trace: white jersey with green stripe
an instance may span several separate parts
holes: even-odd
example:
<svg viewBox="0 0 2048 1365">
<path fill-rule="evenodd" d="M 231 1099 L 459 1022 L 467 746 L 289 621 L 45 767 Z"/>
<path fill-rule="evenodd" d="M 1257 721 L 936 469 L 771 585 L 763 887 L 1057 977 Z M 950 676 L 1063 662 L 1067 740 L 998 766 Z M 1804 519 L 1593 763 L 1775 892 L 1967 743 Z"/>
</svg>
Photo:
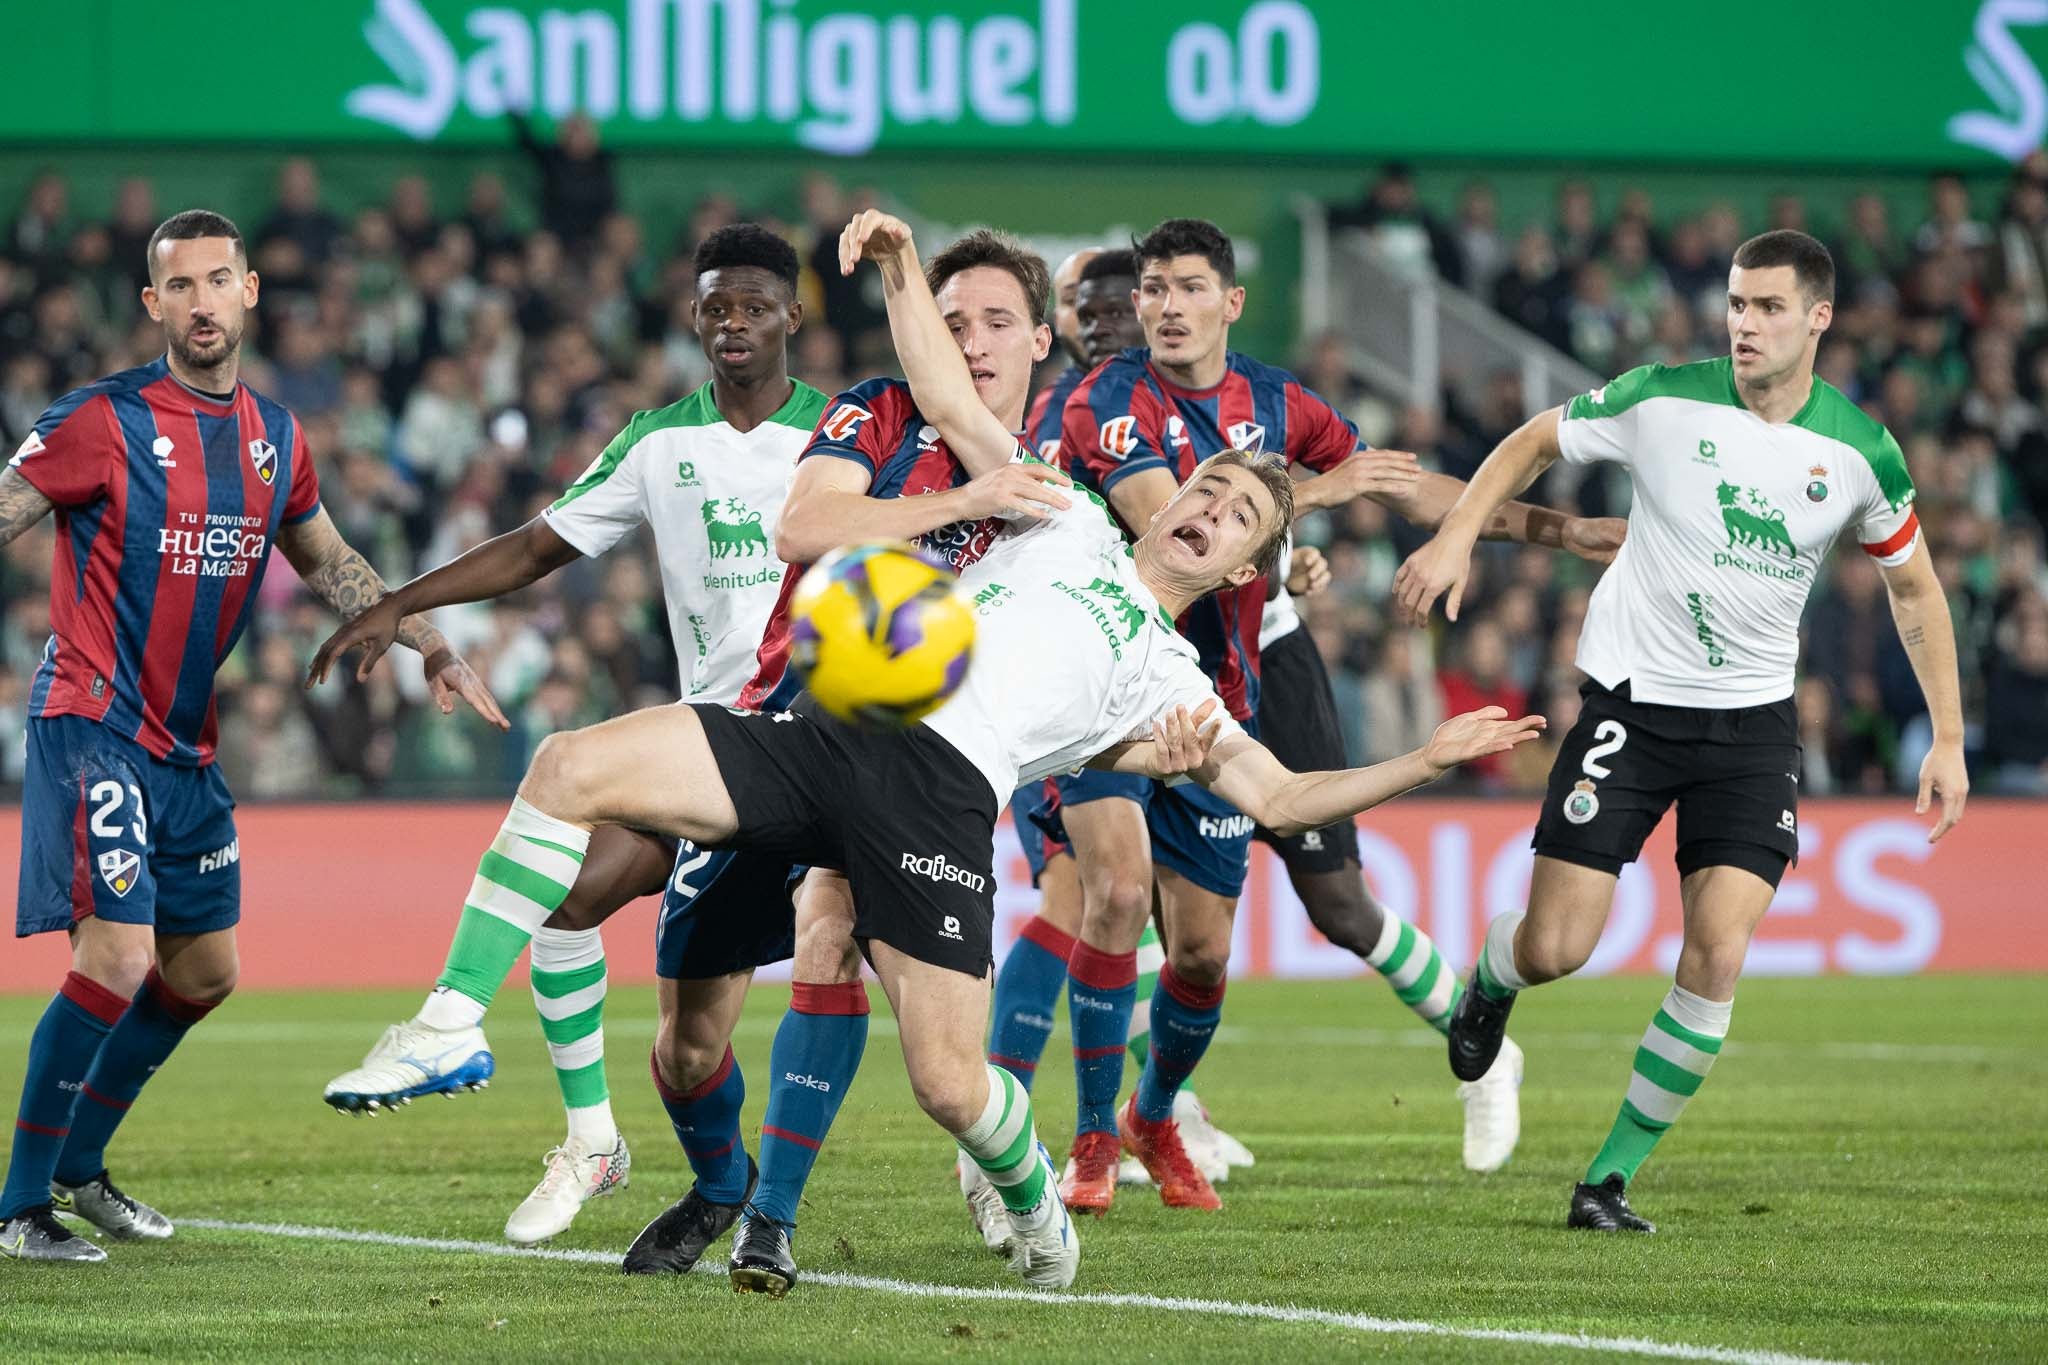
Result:
<svg viewBox="0 0 2048 1365">
<path fill-rule="evenodd" d="M 543 514 L 551 528 L 585 556 L 602 554 L 643 521 L 652 527 L 684 698 L 731 704 L 755 670 L 755 653 L 789 568 L 774 551 L 775 529 L 800 456 L 827 401 L 825 394 L 797 380 L 787 403 L 749 432 L 738 432 L 715 407 L 709 382 L 673 405 L 636 414 L 585 473 Z"/>
<path fill-rule="evenodd" d="M 1102 499 L 1078 484 L 1067 490 L 1072 504 L 1039 521 L 1007 527 L 981 559 L 961 572 L 958 590 L 972 600 L 978 620 L 971 666 L 955 694 L 925 722 L 985 775 L 1001 807 L 1019 785 L 1077 769 L 1098 754 L 1128 739 L 1149 738 L 1152 724 L 1180 704 L 1192 711 L 1216 695 L 1193 646 L 1185 640 L 1136 572 L 1132 548 Z M 1218 700 L 1219 736 L 1241 729 Z"/>
<path fill-rule="evenodd" d="M 1913 489 L 1900 449 L 1888 431 L 1816 375 L 1808 402 L 1787 422 L 1770 424 L 1743 405 L 1734 385 L 1730 358 L 1685 365 L 1640 367 L 1568 402 L 1558 429 L 1561 452 L 1573 464 L 1612 460 L 1629 470 L 1634 492 L 1626 543 L 1593 592 L 1578 648 L 1577 666 L 1605 687 L 1629 682 L 1634 700 L 1724 710 L 1774 702 L 1792 695 L 1801 615 L 1823 558 L 1845 531 L 1886 567 L 1904 564 L 1918 543 Z"/>
</svg>

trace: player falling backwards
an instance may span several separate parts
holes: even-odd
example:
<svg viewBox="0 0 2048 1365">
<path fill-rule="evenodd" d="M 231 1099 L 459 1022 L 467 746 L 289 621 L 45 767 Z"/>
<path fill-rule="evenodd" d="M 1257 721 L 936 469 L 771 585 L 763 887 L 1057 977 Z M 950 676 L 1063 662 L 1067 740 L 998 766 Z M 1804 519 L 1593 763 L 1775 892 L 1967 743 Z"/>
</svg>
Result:
<svg viewBox="0 0 2048 1365">
<path fill-rule="evenodd" d="M 1569 1227 L 1655 1231 L 1627 1202 L 1626 1187 L 1708 1074 L 1729 1032 L 1735 988 L 1751 936 L 1799 844 L 1797 817 L 1800 746 L 1792 699 L 1801 613 L 1826 553 L 1847 532 L 1882 566 L 1896 624 L 1933 721 L 1934 743 L 1921 768 L 1917 810 L 1941 802 L 1930 843 L 1960 820 L 1968 790 L 1955 647 L 1948 606 L 1918 528 L 1912 482 L 1893 436 L 1812 371 L 1818 342 L 1833 317 L 1834 265 L 1824 246 L 1802 232 L 1778 230 L 1748 240 L 1736 251 L 1728 281 L 1730 356 L 1683 366 L 1642 366 L 1531 420 L 1490 455 L 1437 535 L 1402 567 L 1395 586 L 1404 609 L 1420 623 L 1440 595 L 1456 619 L 1475 525 L 1554 460 L 1616 462 L 1628 471 L 1635 491 L 1625 546 L 1592 595 L 1578 650 L 1584 710 L 1557 754 L 1534 838 L 1536 855 L 1527 909 L 1495 918 L 1448 1036 L 1452 1071 L 1469 1078 L 1492 1063 L 1517 992 L 1577 971 L 1597 944 L 1620 873 L 1675 801 L 1684 929 L 1674 984 L 1643 1035 L 1617 1120 L 1569 1202 Z"/>
<path fill-rule="evenodd" d="M 732 703 L 753 671 L 755 648 L 782 586 L 783 568 L 771 548 L 796 461 L 825 403 L 824 395 L 787 374 L 787 340 L 802 324 L 797 255 L 788 243 L 756 224 L 718 228 L 694 252 L 691 321 L 713 374 L 698 390 L 668 407 L 637 414 L 563 497 L 531 521 L 414 580 L 334 635 L 316 655 L 311 676 L 318 679 L 341 652 L 369 643 L 362 668 L 388 648 L 401 615 L 512 593 L 584 556 L 603 554 L 643 522 L 652 528 L 684 697 Z M 662 894 L 656 967 L 661 1017 L 715 1017 L 742 995 L 753 966 L 791 953 L 786 917 L 728 918 L 692 933 L 693 904 L 709 893 L 786 901 L 779 869 L 750 879 L 732 860 L 638 831 L 608 825 L 597 830 L 567 899 L 532 936 L 532 988 L 567 1114 L 567 1136 L 547 1157 L 545 1177 L 506 1222 L 508 1240 L 535 1243 L 565 1231 L 586 1201 L 627 1184 L 631 1154 L 614 1121 L 603 1057 L 604 950 L 597 926 L 639 896 Z M 529 932 L 494 900 L 465 911 L 439 982 L 414 1019 L 393 1027 L 359 1067 L 330 1081 L 324 1097 L 339 1109 L 370 1113 L 489 1076 L 493 1063 L 479 1025 Z"/>
<path fill-rule="evenodd" d="M 0 477 L 0 545 L 56 510 L 58 535 L 51 596 L 52 635 L 30 691 L 17 935 L 68 931 L 72 968 L 33 1033 L 0 1208 L 0 1254 L 33 1261 L 104 1261 L 104 1250 L 53 1216 L 70 1212 L 118 1240 L 170 1238 L 172 1222 L 111 1183 L 104 1149 L 150 1077 L 236 983 L 241 868 L 230 795 L 216 765 L 215 670 L 240 639 L 275 545 L 315 595 L 348 618 L 385 595 L 382 579 L 339 535 L 323 508 L 302 427 L 288 410 L 239 382 L 240 343 L 260 289 L 235 225 L 214 212 L 192 209 L 169 218 L 150 236 L 144 306 L 167 337 L 166 356 L 64 395 L 41 416 Z M 507 724 L 485 687 L 428 624 L 413 618 L 395 624 L 399 639 L 422 655 L 434 700 L 445 714 L 458 696 L 498 726 Z"/>
<path fill-rule="evenodd" d="M 1509 719 L 1496 709 L 1449 720 L 1425 749 L 1375 768 L 1305 775 L 1290 774 L 1222 712 L 1189 644 L 1172 628 L 1173 614 L 1216 586 L 1248 582 L 1270 567 L 1286 534 L 1292 487 L 1281 470 L 1232 452 L 1204 464 L 1133 549 L 1098 500 L 1085 496 L 1022 529 L 1002 534 L 960 581 L 982 604 L 974 666 L 956 695 L 930 719 L 905 731 L 847 728 L 804 706 L 777 716 L 699 704 L 651 709 L 544 742 L 483 867 L 517 867 L 534 893 L 559 901 L 597 823 L 663 830 L 701 845 L 749 848 L 844 871 L 852 898 L 836 928 L 863 944 L 896 1011 L 915 1095 L 1003 1189 L 1013 1222 L 1012 1263 L 1035 1285 L 1071 1284 L 1080 1251 L 1020 1086 L 978 1055 L 986 1009 L 994 878 L 992 832 L 999 808 L 1019 782 L 1092 760 L 1159 777 L 1185 771 L 1277 829 L 1316 828 L 1435 778 L 1448 766 L 1535 737 L 1541 718 Z M 969 460 L 1021 449 L 1009 425 L 991 412 L 907 252 L 907 234 L 889 233 L 875 249 L 918 307 L 890 310 L 899 357 L 936 432 Z M 754 1252 L 735 1285 L 783 1292 L 796 1277 L 782 1226 L 751 1212 L 735 1243 Z M 915 792 L 921 799 L 876 803 L 874 791 Z M 1017 695 L 1044 699 L 1046 706 L 1017 707 Z"/>
<path fill-rule="evenodd" d="M 1045 499 L 1063 506 L 1056 472 L 990 459 L 970 468 L 954 458 L 918 414 L 901 382 L 880 379 L 833 398 L 815 432 L 778 433 L 759 427 L 742 439 L 718 426 L 695 433 L 717 449 L 689 474 L 699 480 L 736 478 L 735 451 L 745 448 L 748 466 L 776 467 L 776 490 L 747 489 L 776 557 L 716 549 L 733 537 L 712 522 L 753 524 L 719 503 L 717 518 L 696 515 L 711 489 L 674 493 L 664 435 L 643 443 L 591 492 L 573 492 L 543 518 L 571 540 L 586 497 L 633 519 L 631 481 L 645 481 L 642 497 L 683 497 L 683 516 L 655 519 L 658 546 L 665 527 L 682 533 L 674 554 L 662 549 L 672 612 L 709 591 L 724 573 L 766 582 L 772 611 L 757 598 L 731 616 L 732 659 L 704 695 L 778 711 L 796 690 L 784 686 L 787 605 L 794 583 L 780 561 L 807 562 L 841 543 L 876 536 L 916 537 L 964 562 L 994 538 L 997 510 Z M 654 1083 L 696 1178 L 688 1193 L 645 1228 L 624 1259 L 628 1272 L 685 1272 L 726 1229 L 782 1164 L 808 1155 L 776 1137 L 778 1111 L 771 1099 L 758 1169 L 739 1134 L 746 1086 L 729 1042 L 754 968 L 795 956 L 796 1001 L 857 1058 L 866 1023 L 866 998 L 857 967 L 832 948 L 816 961 L 795 942 L 786 857 L 683 847 L 665 897 L 657 944 L 659 1023 L 651 1061 Z M 420 1093 L 452 1092 L 488 1052 L 478 1021 L 529 939 L 548 922 L 594 923 L 602 892 L 623 874 L 592 867 L 631 854 L 634 836 L 608 826 L 597 834 L 562 906 L 547 910 L 519 891 L 516 870 L 499 868 L 510 882 L 479 880 L 462 915 L 440 984 L 414 1020 L 401 1027 L 417 1044 L 387 1035 L 364 1066 L 331 1082 L 328 1099 L 350 1106 L 398 1103 Z M 714 401 L 721 369 L 782 375 L 782 350 L 793 313 L 792 258 L 766 270 L 735 265 L 698 276 L 700 335 L 718 309 L 707 289 L 733 291 L 740 311 L 756 315 L 744 347 L 731 344 L 737 320 L 727 316 L 713 328 Z M 586 1157 L 574 1179 L 550 1192 L 548 1180 L 514 1216 L 514 1237 L 566 1220 L 604 1177 L 604 1167 Z M 934 261 L 947 297 L 969 298 L 982 284 L 994 238 L 973 233 Z M 594 1010 L 594 977 L 541 982 L 543 1019 L 576 1020 Z M 315 659 L 315 675 L 359 643 L 381 652 L 388 634 L 339 631 Z M 667 875 L 668 861 L 642 856 L 615 896 Z M 1011 320 L 1032 348 L 1022 314 L 978 328 L 972 362 L 986 369 L 985 339 Z M 813 872 L 800 895 L 832 895 L 843 878 Z M 712 568 L 699 590 L 698 568 L 682 567 L 708 545 Z"/>
<path fill-rule="evenodd" d="M 1256 822 L 1199 787 L 1159 785 L 1121 774 L 1090 772 L 1056 779 L 1059 818 L 1074 842 L 1084 890 L 1084 927 L 1069 962 L 1067 986 L 1074 1025 L 1079 1122 L 1062 1189 L 1073 1206 L 1105 1212 L 1113 1198 L 1119 1147 L 1140 1158 L 1168 1206 L 1216 1210 L 1221 1199 L 1187 1152 L 1175 1106 L 1220 1020 L 1233 919 Z M 1422 471 L 1410 452 L 1361 450 L 1355 426 L 1287 374 L 1228 349 L 1228 328 L 1243 311 L 1231 242 L 1216 226 L 1199 219 L 1161 222 L 1138 246 L 1140 281 L 1135 303 L 1150 346 L 1118 355 L 1085 379 L 1065 406 L 1060 452 L 1078 482 L 1099 489 L 1127 528 L 1141 530 L 1200 458 L 1226 448 L 1256 448 L 1315 472 L 1298 490 L 1301 507 L 1319 507 L 1369 495 L 1417 524 L 1434 526 L 1462 490 L 1456 479 Z M 1320 875 L 1301 879 L 1313 920 L 1339 942 L 1361 949 L 1418 1012 L 1441 1028 L 1453 981 L 1425 935 L 1387 913 L 1365 894 L 1348 823 L 1318 833 L 1314 856 L 1294 858 Z M 1203 599 L 1181 623 L 1237 720 L 1254 728 L 1261 703 L 1258 638 L 1266 591 L 1259 583 Z M 1167 955 L 1150 1004 L 1150 1046 L 1134 1093 L 1118 1113 L 1126 1024 L 1135 1000 L 1136 950 L 1156 888 Z M 1504 1162 L 1516 1136 L 1517 1062 L 1511 1055 L 1500 1074 L 1467 1091 L 1468 1125 L 1492 1138 L 1478 1166 Z M 1557 545 L 1596 537 L 1599 528 L 1516 503 L 1489 523 L 1488 535 Z M 1286 730 L 1306 764 L 1343 761 L 1335 726 L 1304 740 L 1300 722 Z M 1286 699 L 1304 713 L 1314 698 Z M 1311 853 L 1304 839 L 1281 847 Z"/>
</svg>

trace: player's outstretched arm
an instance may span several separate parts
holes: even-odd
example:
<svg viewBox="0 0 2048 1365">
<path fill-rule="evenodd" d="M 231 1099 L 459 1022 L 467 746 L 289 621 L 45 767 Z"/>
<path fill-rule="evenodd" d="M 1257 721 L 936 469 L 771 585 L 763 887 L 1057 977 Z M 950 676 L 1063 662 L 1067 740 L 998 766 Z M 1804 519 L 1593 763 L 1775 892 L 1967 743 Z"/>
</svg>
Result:
<svg viewBox="0 0 2048 1365">
<path fill-rule="evenodd" d="M 275 542 L 310 590 L 346 620 L 353 620 L 389 595 L 385 583 L 367 561 L 342 538 L 323 507 L 305 520 L 281 529 Z M 457 695 L 498 728 L 509 729 L 509 723 L 486 686 L 434 627 L 419 617 L 405 617 L 395 638 L 421 654 L 432 695 L 442 714 L 451 713 Z M 372 659 L 359 667 L 358 678 L 366 676 Z"/>
<path fill-rule="evenodd" d="M 363 651 L 357 674 L 363 677 L 408 627 L 408 618 L 441 606 L 492 599 L 523 588 L 582 556 L 540 516 L 521 527 L 482 543 L 447 564 L 416 577 L 348 620 L 319 647 L 308 670 L 308 684 L 324 682 L 334 662 L 356 648 Z M 432 629 L 421 619 L 412 623 Z"/>
<path fill-rule="evenodd" d="M 1438 597 L 1445 597 L 1447 618 L 1457 620 L 1473 545 L 1492 528 L 1501 509 L 1562 455 L 1557 432 L 1563 408 L 1552 408 L 1532 418 L 1498 445 L 1447 511 L 1443 512 L 1433 538 L 1408 558 L 1396 575 L 1394 595 L 1402 615 L 1413 624 L 1424 625 Z M 1563 544 L 1561 523 L 1569 519 L 1550 512 L 1559 519 L 1557 544 Z"/>
<path fill-rule="evenodd" d="M 1089 761 L 1087 766 L 1158 779 L 1167 779 L 1196 773 L 1204 767 L 1222 731 L 1223 711 L 1221 701 L 1213 696 L 1201 702 L 1192 713 L 1185 705 L 1177 705 L 1166 715 L 1153 722 L 1150 739 L 1131 740 L 1115 746 Z"/>
<path fill-rule="evenodd" d="M 939 527 L 996 515 L 1041 517 L 1070 504 L 1059 488 L 1070 482 L 1042 462 L 1013 463 L 974 478 L 965 485 L 924 494 L 879 499 L 866 496 L 872 475 L 863 465 L 834 457 L 802 460 L 778 522 L 775 546 L 777 554 L 791 564 L 809 564 L 841 545 L 869 539 L 913 539 Z"/>
<path fill-rule="evenodd" d="M 1923 537 L 1905 563 L 1893 568 L 1882 568 L 1895 624 L 1926 702 L 1933 728 L 1933 743 L 1920 768 L 1916 813 L 1924 813 L 1938 799 L 1941 813 L 1929 834 L 1929 843 L 1938 841 L 1962 818 L 1969 785 L 1965 756 L 1957 654 L 1950 610 Z"/>
<path fill-rule="evenodd" d="M 0 472 L 0 546 L 4 546 L 32 527 L 51 511 L 54 504 L 31 484 L 17 469 L 9 467 Z"/>
<path fill-rule="evenodd" d="M 1228 734 L 1215 744 L 1205 763 L 1190 775 L 1262 825 L 1283 837 L 1341 821 L 1439 777 L 1453 766 L 1512 748 L 1540 736 L 1547 722 L 1539 715 L 1511 718 L 1503 708 L 1490 707 L 1453 717 L 1439 725 L 1426 745 L 1408 754 L 1370 767 L 1314 773 L 1293 773 L 1281 764 L 1263 745 L 1241 733 Z"/>
</svg>

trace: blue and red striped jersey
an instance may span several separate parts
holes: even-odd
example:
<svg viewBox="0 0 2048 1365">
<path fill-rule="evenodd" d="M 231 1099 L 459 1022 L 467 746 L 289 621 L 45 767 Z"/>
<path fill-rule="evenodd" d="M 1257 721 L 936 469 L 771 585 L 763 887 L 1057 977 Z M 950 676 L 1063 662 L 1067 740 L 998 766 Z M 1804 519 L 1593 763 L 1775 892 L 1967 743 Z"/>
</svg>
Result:
<svg viewBox="0 0 2048 1365">
<path fill-rule="evenodd" d="M 1063 408 L 1060 454 L 1066 473 L 1106 498 L 1122 479 L 1146 469 L 1162 469 L 1183 482 L 1201 460 L 1228 448 L 1278 455 L 1321 472 L 1335 467 L 1360 447 L 1356 426 L 1286 372 L 1235 352 L 1228 353 L 1226 374 L 1218 385 L 1200 391 L 1178 388 L 1151 365 L 1148 347 L 1123 350 L 1083 379 Z M 1267 589 L 1263 578 L 1241 588 L 1218 592 L 1196 602 L 1176 624 L 1201 655 L 1201 663 L 1235 718 L 1249 722 L 1258 703 L 1258 637 Z"/>
<path fill-rule="evenodd" d="M 167 762 L 197 767 L 214 761 L 217 735 L 213 676 L 244 630 L 280 524 L 304 520 L 320 508 L 318 485 L 299 422 L 281 405 L 239 384 L 229 402 L 216 401 L 181 384 L 161 358 L 64 395 L 42 415 L 9 463 L 56 507 L 57 541 L 50 602 L 52 634 L 30 688 L 30 716 L 81 715 L 108 726 Z"/>
<path fill-rule="evenodd" d="M 866 495 L 877 499 L 928 494 L 965 484 L 972 478 L 916 407 L 905 381 L 877 377 L 841 393 L 828 403 L 798 463 L 821 455 L 854 461 L 870 472 Z M 757 654 L 757 673 L 740 694 L 737 704 L 750 710 L 783 710 L 794 701 L 801 685 L 788 672 L 789 604 L 801 575 L 788 572 Z M 947 562 L 956 573 L 981 559 L 1006 523 L 992 517 L 949 524 L 917 536 L 917 545 Z"/>
<path fill-rule="evenodd" d="M 1028 410 L 1025 423 L 1025 442 L 1042 460 L 1060 466 L 1059 449 L 1065 404 L 1089 372 L 1085 365 L 1071 365 L 1035 396 Z"/>
</svg>

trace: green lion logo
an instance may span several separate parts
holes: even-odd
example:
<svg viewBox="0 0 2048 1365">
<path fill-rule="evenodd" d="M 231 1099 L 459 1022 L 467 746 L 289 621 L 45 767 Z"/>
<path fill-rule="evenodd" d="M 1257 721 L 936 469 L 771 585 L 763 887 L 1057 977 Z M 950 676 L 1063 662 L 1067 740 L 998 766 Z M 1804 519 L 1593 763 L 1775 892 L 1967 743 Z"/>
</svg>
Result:
<svg viewBox="0 0 2048 1365">
<path fill-rule="evenodd" d="M 1748 490 L 1749 499 L 1755 511 L 1739 506 L 1737 500 L 1743 490 L 1730 483 L 1721 482 L 1716 489 L 1730 548 L 1738 546 L 1775 552 L 1796 560 L 1797 550 L 1785 527 L 1785 514 L 1754 488 Z"/>
<path fill-rule="evenodd" d="M 1125 641 L 1134 640 L 1143 627 L 1145 619 L 1145 611 L 1130 599 L 1127 591 L 1120 583 L 1098 578 L 1090 582 L 1083 591 L 1099 593 L 1118 617 L 1126 632 L 1124 637 Z"/>
</svg>

